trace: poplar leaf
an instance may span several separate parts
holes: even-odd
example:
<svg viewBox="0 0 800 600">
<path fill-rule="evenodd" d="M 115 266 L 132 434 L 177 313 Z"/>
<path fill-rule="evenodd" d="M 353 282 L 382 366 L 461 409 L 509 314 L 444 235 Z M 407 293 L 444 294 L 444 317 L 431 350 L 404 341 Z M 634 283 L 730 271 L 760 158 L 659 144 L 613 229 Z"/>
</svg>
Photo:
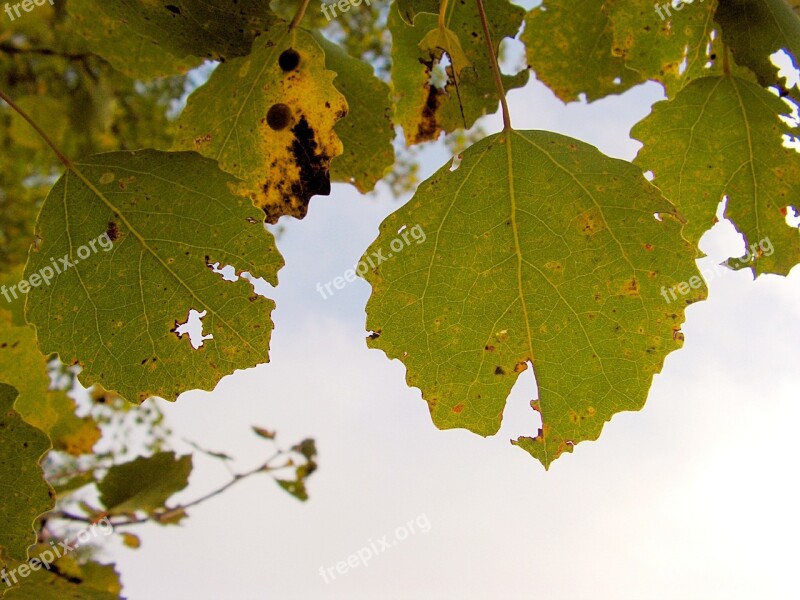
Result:
<svg viewBox="0 0 800 600">
<path fill-rule="evenodd" d="M 150 39 L 163 50 L 180 59 L 190 56 L 220 60 L 247 55 L 256 36 L 278 20 L 264 0 L 219 0 L 212 2 L 204 0 L 104 0 L 96 5 L 109 17 L 134 33 Z"/>
<path fill-rule="evenodd" d="M 725 0 L 720 3 L 715 18 L 722 28 L 722 37 L 737 62 L 750 68 L 755 73 L 761 85 L 784 87 L 777 74 L 777 67 L 770 61 L 770 55 L 784 48 L 793 57 L 795 68 L 800 64 L 800 0 Z M 795 86 L 786 91 L 795 101 L 800 102 L 800 90 Z"/>
<path fill-rule="evenodd" d="M 394 164 L 395 158 L 393 142 L 395 135 L 392 119 L 391 91 L 388 85 L 375 76 L 372 66 L 361 60 L 352 57 L 338 45 L 329 41 L 317 31 L 312 35 L 324 52 L 326 68 L 336 73 L 333 84 L 346 98 L 349 110 L 346 116 L 337 122 L 334 129 L 343 144 L 343 153 L 331 161 L 331 178 L 335 181 L 353 183 L 362 194 L 371 191 L 383 177 L 386 170 Z"/>
<path fill-rule="evenodd" d="M 661 290 L 696 276 L 699 285 L 684 298 L 686 303 L 706 297 L 694 261 L 697 252 L 683 239 L 675 208 L 629 163 L 607 157 L 585 143 L 553 133 L 538 131 L 512 131 L 491 136 L 469 148 L 455 172 L 448 163 L 421 186 L 410 202 L 385 220 L 368 254 L 382 251 L 387 259 L 365 275 L 374 290 L 367 306 L 369 345 L 406 364 L 408 384 L 420 388 L 438 428 L 465 428 L 484 436 L 497 433 L 507 397 L 519 374 L 532 364 L 540 392 L 531 407 L 541 415 L 542 425 L 536 437 L 521 437 L 514 442 L 547 466 L 581 441 L 597 439 L 605 422 L 617 412 L 642 408 L 654 374 L 660 371 L 667 354 L 681 346 L 685 304 L 667 304 Z M 402 260 L 385 254 L 406 227 L 426 231 L 425 241 L 403 249 Z"/>
<path fill-rule="evenodd" d="M 308 32 L 295 30 L 290 32 L 285 23 L 279 23 L 256 41 L 251 55 L 226 62 L 217 68 L 207 83 L 192 94 L 178 122 L 174 149 L 196 151 L 219 162 L 221 168 L 244 181 L 237 191 L 266 212 L 268 222 L 275 223 L 282 215 L 305 216 L 311 196 L 330 194 L 330 162 L 343 152 L 342 144 L 334 130 L 335 123 L 347 114 L 347 102 L 333 85 L 335 73 L 326 69 L 323 51 Z"/>
<path fill-rule="evenodd" d="M 436 81 L 436 69 L 442 67 L 441 62 L 444 51 L 440 49 L 423 50 L 420 46 L 428 32 L 438 27 L 438 16 L 424 12 L 416 14 L 413 27 L 403 20 L 395 4 L 390 7 L 388 24 L 392 37 L 392 81 L 396 96 L 395 121 L 402 126 L 409 145 L 436 139 L 440 133 L 472 128 L 477 119 L 485 114 L 498 111 L 499 99 L 479 12 L 475 2 L 450 2 L 445 25 L 460 41 L 463 55 L 458 61 L 470 63 L 457 77 L 452 65 L 444 68 L 445 81 L 442 85 Z M 495 0 L 485 5 L 492 40 L 497 54 L 504 38 L 516 36 L 521 26 L 525 11 L 507 0 Z M 506 91 L 524 86 L 528 82 L 529 72 L 524 70 L 515 75 L 502 77 Z"/>
<path fill-rule="evenodd" d="M 45 354 L 57 353 L 65 363 L 78 362 L 83 368 L 78 378 L 87 388 L 96 383 L 130 400 L 140 402 L 151 396 L 173 400 L 186 389 L 212 389 L 224 375 L 267 362 L 274 301 L 254 293 L 251 283 L 243 279 L 230 283 L 209 268 L 212 264 L 229 265 L 275 285 L 283 261 L 263 223 L 263 215 L 246 200 L 232 194 L 229 187 L 239 184 L 235 178 L 221 172 L 213 162 L 194 153 L 169 153 L 148 150 L 135 152 L 119 152 L 90 157 L 62 176 L 48 195 L 36 225 L 40 244 L 31 251 L 25 273 L 26 280 L 59 269 L 50 279 L 29 290 L 25 316 L 36 327 L 39 346 Z M 179 324 L 187 320 L 192 310 L 204 315 L 203 334 L 213 336 L 196 349 L 179 331 Z"/>
<path fill-rule="evenodd" d="M 558 98 L 565 102 L 577 101 L 583 93 L 590 102 L 611 94 L 619 94 L 644 80 L 641 74 L 625 67 L 624 60 L 620 57 L 612 55 L 613 36 L 609 17 L 601 10 L 606 0 L 550 0 L 544 5 L 534 8 L 527 14 L 522 39 L 526 46 L 527 59 L 537 78 L 548 86 Z"/>
<path fill-rule="evenodd" d="M 101 501 L 110 514 L 126 514 L 141 511 L 149 513 L 163 507 L 170 497 L 187 486 L 192 467 L 192 457 L 189 455 L 178 457 L 172 452 L 162 452 L 149 457 L 140 457 L 130 462 L 113 466 L 98 484 Z"/>
<path fill-rule="evenodd" d="M 29 547 L 37 541 L 33 524 L 40 515 L 54 508 L 55 493 L 45 480 L 39 461 L 50 448 L 49 440 L 45 434 L 25 422 L 13 407 L 18 391 L 12 387 L 0 382 L 0 489 L 0 545 L 8 557 L 21 561 L 27 560 Z"/>
<path fill-rule="evenodd" d="M 634 126 L 631 135 L 645 144 L 634 162 L 655 174 L 654 182 L 678 207 L 687 220 L 686 236 L 696 244 L 715 222 L 718 203 L 727 195 L 726 215 L 744 236 L 746 248 L 757 245 L 747 264 L 758 273 L 774 273 L 786 275 L 794 265 L 800 263 L 800 232 L 786 223 L 788 207 L 800 208 L 800 153 L 782 145 L 782 136 L 798 133 L 777 116 L 789 110 L 785 103 L 758 85 L 733 77 L 702 78 L 687 86 L 673 100 L 656 103 L 650 116 Z M 774 250 L 766 254 L 758 244 L 767 239 Z"/>
</svg>

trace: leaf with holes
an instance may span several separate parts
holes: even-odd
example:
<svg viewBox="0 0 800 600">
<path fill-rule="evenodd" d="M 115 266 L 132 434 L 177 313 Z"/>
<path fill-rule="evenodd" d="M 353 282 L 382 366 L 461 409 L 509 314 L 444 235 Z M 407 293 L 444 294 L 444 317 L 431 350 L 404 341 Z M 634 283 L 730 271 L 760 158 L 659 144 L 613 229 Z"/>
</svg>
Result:
<svg viewBox="0 0 800 600">
<path fill-rule="evenodd" d="M 645 79 L 634 70 L 626 68 L 622 58 L 612 55 L 612 33 L 608 17 L 601 10 L 606 0 L 552 0 L 541 6 L 534 8 L 527 14 L 522 39 L 526 46 L 528 64 L 535 71 L 537 78 L 546 84 L 558 98 L 565 102 L 578 100 L 581 94 L 585 94 L 587 100 L 591 101 L 613 94 L 620 94 Z"/>
<path fill-rule="evenodd" d="M 722 45 L 714 42 L 712 35 L 715 29 L 714 16 L 717 0 L 710 0 L 688 4 L 677 2 L 680 11 L 675 10 L 671 13 L 660 3 L 655 4 L 650 0 L 606 0 L 603 9 L 611 22 L 613 34 L 613 54 L 624 60 L 626 67 L 634 70 L 647 79 L 653 79 L 664 84 L 670 96 L 691 80 L 721 71 L 721 60 L 712 59 L 710 55 L 723 52 Z"/>
<path fill-rule="evenodd" d="M 243 279 L 229 283 L 208 267 L 213 264 L 231 265 L 275 285 L 283 261 L 263 223 L 263 214 L 246 200 L 231 193 L 238 180 L 220 171 L 215 163 L 194 153 L 167 153 L 150 150 L 104 154 L 89 158 L 61 177 L 46 199 L 37 224 L 38 246 L 31 251 L 24 276 L 31 286 L 26 307 L 27 320 L 36 326 L 39 345 L 44 354 L 57 353 L 64 362 L 83 365 L 79 378 L 86 387 L 96 383 L 135 402 L 155 395 L 172 401 L 185 389 L 212 389 L 224 375 L 268 361 L 273 301 L 253 292 L 252 284 Z M 193 310 L 205 312 L 204 332 L 214 337 L 197 349 L 174 332 Z"/>
<path fill-rule="evenodd" d="M 659 372 L 667 354 L 681 345 L 685 303 L 705 297 L 694 261 L 697 252 L 682 237 L 675 209 L 630 163 L 606 157 L 591 145 L 553 133 L 536 131 L 511 131 L 489 137 L 466 150 L 457 171 L 446 165 L 422 185 L 411 202 L 386 219 L 367 255 L 379 263 L 364 276 L 374 288 L 367 307 L 370 345 L 405 363 L 408 383 L 420 389 L 439 428 L 465 428 L 485 436 L 498 432 L 506 399 L 519 374 L 532 362 L 540 394 L 531 407 L 541 414 L 542 424 L 538 437 L 522 437 L 514 442 L 547 466 L 582 440 L 595 440 L 614 413 L 642 408 L 655 373 Z M 679 303 L 667 304 L 660 290 L 695 277 L 699 285 Z M 403 251 L 402 260 L 389 258 L 388 251 L 410 230 L 417 241 Z"/>
<path fill-rule="evenodd" d="M 110 514 L 128 514 L 140 511 L 150 513 L 165 506 L 170 497 L 187 486 L 192 467 L 192 455 L 178 457 L 172 452 L 162 452 L 149 457 L 139 457 L 130 462 L 113 466 L 98 484 L 101 502 Z"/>
<path fill-rule="evenodd" d="M 349 113 L 335 124 L 335 131 L 343 143 L 343 153 L 332 160 L 331 167 L 331 176 L 334 181 L 353 183 L 362 194 L 371 191 L 383 177 L 384 173 L 396 161 L 392 142 L 395 136 L 392 118 L 391 92 L 389 86 L 375 76 L 372 66 L 347 54 L 340 46 L 329 41 L 316 31 L 313 37 L 325 52 L 325 67 L 337 74 L 333 85 L 346 97 Z"/>
<path fill-rule="evenodd" d="M 655 104 L 651 115 L 635 126 L 631 135 L 645 144 L 634 162 L 655 174 L 654 182 L 678 207 L 687 219 L 686 235 L 695 244 L 715 222 L 718 203 L 727 195 L 726 215 L 745 236 L 748 258 L 737 266 L 753 267 L 757 273 L 774 273 L 786 275 L 792 267 L 800 262 L 800 232 L 785 222 L 789 207 L 800 208 L 800 153 L 782 145 L 782 135 L 797 135 L 797 131 L 781 120 L 778 115 L 788 112 L 788 105 L 758 85 L 732 77 L 702 78 L 683 89 L 675 99 Z M 718 115 L 725 115 L 725 121 L 718 120 Z"/>
<path fill-rule="evenodd" d="M 33 526 L 36 518 L 53 508 L 55 493 L 45 480 L 39 461 L 50 448 L 49 440 L 45 434 L 24 422 L 13 406 L 18 390 L 0 382 L 0 431 L 2 438 L 0 445 L 0 522 L 0 545 L 6 556 L 21 561 L 27 560 L 27 548 L 37 541 Z"/>
<path fill-rule="evenodd" d="M 222 169 L 242 179 L 244 183 L 238 190 L 266 212 L 268 222 L 273 223 L 282 215 L 305 216 L 311 196 L 330 194 L 330 161 L 343 152 L 342 144 L 334 130 L 335 123 L 347 114 L 347 101 L 333 86 L 334 72 L 326 70 L 324 54 L 311 35 L 304 31 L 290 31 L 282 22 L 258 39 L 250 56 L 229 61 L 217 68 L 207 83 L 192 94 L 179 120 L 175 149 L 195 150 L 218 161 Z"/>
<path fill-rule="evenodd" d="M 451 66 L 444 67 L 443 85 L 437 81 L 437 69 L 443 69 L 442 59 L 445 52 L 441 48 L 424 50 L 420 46 L 428 33 L 438 27 L 438 16 L 424 12 L 416 14 L 413 27 L 403 20 L 395 4 L 390 7 L 388 26 L 392 36 L 392 80 L 396 96 L 395 119 L 402 126 L 408 143 L 415 144 L 436 139 L 442 131 L 449 133 L 461 129 L 469 129 L 479 117 L 498 110 L 499 100 L 479 12 L 475 2 L 450 2 L 445 21 L 446 27 L 459 38 L 463 54 L 460 62 L 466 61 L 470 64 L 457 77 Z M 505 37 L 516 37 L 526 11 L 506 0 L 495 0 L 486 4 L 487 19 L 496 53 Z M 522 87 L 527 83 L 529 72 L 524 70 L 513 76 L 502 76 L 506 90 Z"/>
<path fill-rule="evenodd" d="M 800 64 L 800 0 L 725 0 L 720 3 L 715 18 L 722 28 L 722 38 L 729 47 L 737 62 L 750 68 L 755 73 L 761 85 L 784 87 L 777 74 L 777 69 L 770 60 L 770 55 L 782 49 L 787 50 L 793 57 L 795 66 Z M 786 91 L 796 101 L 800 102 L 800 90 L 795 86 Z"/>
</svg>

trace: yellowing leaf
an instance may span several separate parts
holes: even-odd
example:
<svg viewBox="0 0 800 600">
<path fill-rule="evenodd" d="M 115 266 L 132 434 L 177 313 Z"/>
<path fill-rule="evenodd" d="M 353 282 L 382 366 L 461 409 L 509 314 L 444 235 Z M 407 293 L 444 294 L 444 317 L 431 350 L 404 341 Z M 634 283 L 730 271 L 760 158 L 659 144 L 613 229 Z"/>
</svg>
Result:
<svg viewBox="0 0 800 600">
<path fill-rule="evenodd" d="M 315 32 L 314 38 L 324 51 L 326 67 L 337 74 L 333 85 L 346 97 L 349 113 L 335 124 L 335 131 L 343 143 L 344 153 L 333 159 L 331 166 L 331 177 L 335 181 L 352 183 L 363 193 L 371 191 L 383 177 L 385 172 L 395 161 L 393 142 L 395 134 L 392 118 L 391 92 L 389 86 L 375 76 L 372 66 L 347 54 L 340 46 L 329 41 L 320 34 Z"/>
<path fill-rule="evenodd" d="M 744 236 L 751 256 L 746 266 L 753 266 L 757 273 L 787 274 L 794 265 L 800 263 L 800 232 L 786 223 L 787 207 L 800 208 L 800 154 L 782 145 L 782 135 L 798 133 L 779 119 L 778 115 L 789 111 L 785 103 L 758 85 L 732 77 L 698 79 L 682 90 L 675 99 L 655 104 L 651 115 L 634 127 L 631 135 L 645 143 L 635 161 L 645 170 L 652 170 L 655 176 L 654 182 L 679 208 L 687 220 L 686 234 L 695 244 L 716 220 L 717 206 L 724 196 L 728 197 L 726 214 Z"/>
<path fill-rule="evenodd" d="M 39 285 L 30 289 L 26 307 L 27 320 L 36 326 L 39 347 L 47 354 L 57 353 L 65 363 L 77 362 L 84 367 L 79 377 L 87 388 L 96 383 L 132 401 L 142 401 L 151 396 L 173 400 L 186 389 L 212 389 L 224 375 L 268 361 L 273 301 L 256 294 L 248 280 L 226 281 L 209 267 L 213 264 L 229 265 L 275 285 L 283 261 L 263 223 L 263 213 L 229 190 L 239 181 L 220 171 L 215 163 L 194 153 L 166 153 L 148 150 L 97 155 L 86 160 L 60 178 L 45 202 L 36 227 L 41 244 L 31 253 L 24 277 L 29 280 L 38 273 Z M 197 349 L 178 331 L 193 309 L 203 316 L 203 335 L 214 336 Z M 49 285 L 43 284 L 43 273 L 48 275 Z"/>
<path fill-rule="evenodd" d="M 207 83 L 192 94 L 179 120 L 175 149 L 194 150 L 219 162 L 221 168 L 243 180 L 237 192 L 248 197 L 266 212 L 268 222 L 275 223 L 281 215 L 290 215 L 301 218 L 306 214 L 309 200 L 314 195 L 330 194 L 330 161 L 343 152 L 342 144 L 334 130 L 335 123 L 347 114 L 347 102 L 332 84 L 336 73 L 326 70 L 324 53 L 309 33 L 296 30 L 290 32 L 284 23 L 275 26 L 256 41 L 251 55 L 226 62 L 217 68 Z"/>
<path fill-rule="evenodd" d="M 44 433 L 24 422 L 13 407 L 17 392 L 13 387 L 0 383 L 0 489 L 0 545 L 8 557 L 21 561 L 26 561 L 28 547 L 36 542 L 33 524 L 37 517 L 53 508 L 55 493 L 45 480 L 39 461 L 50 448 L 49 441 Z"/>
<path fill-rule="evenodd" d="M 399 257 L 388 258 L 365 276 L 374 289 L 367 308 L 370 345 L 405 363 L 408 383 L 420 389 L 439 428 L 465 428 L 485 436 L 498 432 L 505 401 L 519 374 L 533 364 L 540 395 L 532 404 L 544 422 L 537 437 L 520 437 L 516 442 L 546 466 L 583 440 L 595 440 L 614 413 L 642 408 L 654 374 L 660 371 L 666 355 L 681 345 L 685 303 L 705 297 L 694 261 L 697 252 L 683 239 L 674 208 L 631 164 L 607 157 L 585 143 L 553 133 L 521 130 L 491 136 L 468 149 L 455 172 L 447 164 L 421 186 L 413 199 L 381 224 L 381 233 L 367 252 L 384 252 L 405 228 L 425 231 Z M 661 291 L 696 276 L 697 284 L 680 303 L 667 304 Z"/>
<path fill-rule="evenodd" d="M 446 83 L 438 86 L 435 77 L 436 68 L 441 68 L 441 50 L 422 50 L 420 46 L 427 33 L 438 27 L 438 16 L 423 11 L 415 15 L 413 28 L 404 21 L 394 3 L 390 9 L 388 25 L 392 35 L 392 81 L 396 97 L 395 116 L 396 122 L 403 127 L 407 143 L 414 144 L 436 139 L 442 131 L 447 132 L 470 128 L 482 115 L 497 111 L 499 101 L 482 25 L 476 2 L 450 2 L 445 25 L 460 41 L 464 56 L 460 60 L 471 64 L 462 70 L 460 77 L 456 77 L 452 66 L 445 69 Z M 495 0 L 485 4 L 489 26 L 496 53 L 504 37 L 514 37 L 520 29 L 525 11 L 507 0 Z M 529 75 L 528 70 L 524 70 L 515 76 L 502 76 L 506 91 L 526 85 Z"/>
<path fill-rule="evenodd" d="M 421 50 L 435 56 L 440 56 L 442 52 L 446 52 L 451 62 L 455 77 L 458 78 L 463 70 L 471 65 L 469 60 L 464 52 L 457 34 L 447 28 L 442 29 L 438 27 L 428 32 L 419 45 Z"/>
<path fill-rule="evenodd" d="M 170 497 L 187 486 L 192 467 L 192 459 L 190 455 L 177 457 L 171 452 L 162 452 L 150 457 L 140 457 L 130 462 L 112 467 L 102 481 L 98 483 L 101 501 L 110 514 L 134 513 L 138 511 L 149 513 L 163 507 Z"/>
<path fill-rule="evenodd" d="M 13 386 L 20 392 L 14 409 L 30 424 L 48 434 L 54 448 L 75 455 L 89 453 L 100 436 L 100 430 L 92 417 L 77 417 L 75 413 L 76 403 L 62 391 L 49 390 L 50 380 L 47 368 L 47 360 L 36 347 L 33 328 L 26 326 L 15 327 L 11 321 L 11 315 L 0 307 L 0 380 Z"/>
</svg>

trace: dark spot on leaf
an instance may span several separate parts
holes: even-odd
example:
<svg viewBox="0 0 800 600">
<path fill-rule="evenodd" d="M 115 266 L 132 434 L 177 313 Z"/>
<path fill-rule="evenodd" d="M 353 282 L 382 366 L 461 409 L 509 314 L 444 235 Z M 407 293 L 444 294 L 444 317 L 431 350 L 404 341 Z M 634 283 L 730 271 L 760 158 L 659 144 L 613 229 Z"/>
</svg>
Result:
<svg viewBox="0 0 800 600">
<path fill-rule="evenodd" d="M 115 221 L 109 222 L 107 227 L 106 234 L 110 241 L 114 242 L 118 239 L 119 235 L 118 227 Z"/>
<path fill-rule="evenodd" d="M 288 49 L 281 53 L 278 63 L 281 69 L 285 72 L 293 71 L 297 68 L 300 62 L 300 55 L 295 49 Z"/>
<path fill-rule="evenodd" d="M 289 126 L 292 116 L 292 112 L 289 106 L 281 103 L 276 103 L 268 111 L 266 117 L 267 123 L 271 129 L 278 131 L 282 130 Z"/>
<path fill-rule="evenodd" d="M 179 7 L 169 4 L 171 5 L 166 5 L 165 8 L 174 14 L 179 15 L 181 15 L 181 10 Z"/>
<path fill-rule="evenodd" d="M 422 111 L 415 138 L 414 143 L 419 143 L 435 139 L 441 128 L 437 121 L 437 117 L 436 113 L 439 108 L 443 91 L 431 85 L 428 85 L 428 95 Z"/>
<path fill-rule="evenodd" d="M 505 375 L 505 371 L 504 370 L 501 366 L 497 366 L 494 372 L 496 376 L 497 375 Z"/>
</svg>

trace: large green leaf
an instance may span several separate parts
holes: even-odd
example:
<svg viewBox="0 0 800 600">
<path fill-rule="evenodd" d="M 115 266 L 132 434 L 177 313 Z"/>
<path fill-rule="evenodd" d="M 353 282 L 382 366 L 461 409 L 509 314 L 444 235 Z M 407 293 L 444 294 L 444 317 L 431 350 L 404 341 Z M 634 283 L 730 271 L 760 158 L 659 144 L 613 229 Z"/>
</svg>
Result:
<svg viewBox="0 0 800 600">
<path fill-rule="evenodd" d="M 269 8 L 269 3 L 262 0 L 216 0 L 212 2 L 201 0 L 104 0 L 96 4 L 109 18 L 124 25 L 125 29 L 152 40 L 165 51 L 178 58 L 183 58 L 191 56 L 223 60 L 248 54 L 254 38 L 277 20 Z"/>
<path fill-rule="evenodd" d="M 172 452 L 162 452 L 149 457 L 140 457 L 131 462 L 112 467 L 104 478 L 98 485 L 102 503 L 110 514 L 134 513 L 140 511 L 150 513 L 164 506 L 170 497 L 187 486 L 192 467 L 192 455 L 178 457 Z"/>
<path fill-rule="evenodd" d="M 78 455 L 91 452 L 100 435 L 99 427 L 91 417 L 77 417 L 75 413 L 76 403 L 62 391 L 51 390 L 46 357 L 42 355 L 36 345 L 33 328 L 26 326 L 13 326 L 11 314 L 0 308 L 0 381 L 14 386 L 20 392 L 14 408 L 26 422 L 46 433 L 55 449 Z"/>
<path fill-rule="evenodd" d="M 195 150 L 218 161 L 222 169 L 242 179 L 245 183 L 237 190 L 265 210 L 269 222 L 274 223 L 282 215 L 305 216 L 312 195 L 330 193 L 330 161 L 343 152 L 342 144 L 334 130 L 335 123 L 347 114 L 347 102 L 333 85 L 335 73 L 325 69 L 325 57 L 320 47 L 308 32 L 295 30 L 290 32 L 283 22 L 258 39 L 250 56 L 229 61 L 217 68 L 207 83 L 192 94 L 179 121 L 174 149 Z"/>
<path fill-rule="evenodd" d="M 671 95 L 692 79 L 708 75 L 721 68 L 721 60 L 712 60 L 710 55 L 717 51 L 722 52 L 721 44 L 709 53 L 708 48 L 714 45 L 712 34 L 715 28 L 713 18 L 718 0 L 710 0 L 688 4 L 679 2 L 680 12 L 670 7 L 671 17 L 667 15 L 662 3 L 654 4 L 652 0 L 606 0 L 604 8 L 612 24 L 614 44 L 614 54 L 624 60 L 627 67 L 639 72 L 644 78 L 660 81 Z M 661 7 L 661 16 L 656 12 L 655 7 Z"/>
<path fill-rule="evenodd" d="M 420 45 L 429 33 L 438 27 L 438 16 L 428 13 L 416 14 L 413 27 L 404 21 L 395 4 L 390 8 L 389 26 L 392 36 L 392 79 L 396 96 L 395 116 L 397 123 L 403 127 L 407 143 L 414 144 L 436 139 L 440 133 L 470 128 L 479 117 L 497 110 L 499 101 L 479 13 L 475 2 L 450 2 L 446 19 L 446 27 L 458 36 L 465 57 L 470 65 L 457 76 L 447 66 L 447 81 L 444 87 L 435 85 L 434 72 L 444 53 L 440 48 L 438 52 L 423 50 Z M 506 0 L 494 0 L 486 5 L 488 22 L 496 53 L 504 38 L 517 36 L 526 11 Z M 527 83 L 529 72 L 525 70 L 514 76 L 502 76 L 506 91 L 521 87 Z"/>
<path fill-rule="evenodd" d="M 395 136 L 392 118 L 391 92 L 389 86 L 375 76 L 372 66 L 347 54 L 340 46 L 329 41 L 316 31 L 313 37 L 324 51 L 326 68 L 338 74 L 333 85 L 346 97 L 349 113 L 335 125 L 335 131 L 343 143 L 344 153 L 332 159 L 331 176 L 332 180 L 352 183 L 362 192 L 371 191 L 387 170 L 394 163 L 395 157 L 392 141 Z"/>
<path fill-rule="evenodd" d="M 686 232 L 688 238 L 696 244 L 704 232 L 713 225 L 718 205 L 724 196 L 728 197 L 726 214 L 744 235 L 747 247 L 757 246 L 746 266 L 753 266 L 757 273 L 785 274 L 800 261 L 800 232 L 786 223 L 787 206 L 794 205 L 797 209 L 800 196 L 800 154 L 782 145 L 782 134 L 798 134 L 777 116 L 789 111 L 785 103 L 758 85 L 732 77 L 699 79 L 685 88 L 674 100 L 657 103 L 651 115 L 634 127 L 631 135 L 645 143 L 635 162 L 655 174 L 654 182 L 679 208 L 688 221 Z M 758 251 L 760 241 L 764 247 Z"/>
<path fill-rule="evenodd" d="M 59 180 L 45 202 L 37 224 L 37 235 L 42 242 L 31 252 L 25 274 L 26 279 L 56 265 L 62 272 L 51 277 L 50 284 L 31 288 L 25 309 L 28 320 L 36 326 L 39 345 L 44 353 L 57 353 L 66 363 L 77 362 L 84 367 L 79 379 L 88 387 L 98 383 L 134 402 L 153 396 L 174 400 L 184 389 L 212 389 L 223 375 L 268 361 L 273 301 L 255 294 L 249 281 L 226 282 L 208 267 L 215 263 L 234 266 L 239 274 L 246 271 L 275 285 L 283 261 L 263 223 L 263 214 L 246 200 L 230 193 L 237 180 L 219 170 L 215 163 L 194 153 L 166 153 L 148 150 L 97 155 L 79 163 Z M 206 313 L 203 332 L 214 336 L 197 350 L 175 332 L 177 324 L 186 320 L 192 309 Z"/>
<path fill-rule="evenodd" d="M 738 63 L 745 65 L 754 71 L 760 83 L 766 86 L 772 85 L 783 87 L 777 73 L 777 69 L 770 60 L 770 55 L 782 49 L 787 50 L 793 57 L 795 66 L 800 64 L 800 0 L 722 0 L 715 17 L 722 27 L 722 37 Z M 800 90 L 795 87 L 788 91 L 796 101 L 800 101 Z"/>
<path fill-rule="evenodd" d="M 519 374 L 532 362 L 540 396 L 531 406 L 541 414 L 543 425 L 537 438 L 523 437 L 515 442 L 547 466 L 582 440 L 594 440 L 614 413 L 643 407 L 654 373 L 659 372 L 667 354 L 681 345 L 685 302 L 668 304 L 661 290 L 696 276 L 695 249 L 683 239 L 674 207 L 631 164 L 603 156 L 596 147 L 550 132 L 526 131 L 493 135 L 468 149 L 455 172 L 448 164 L 421 185 L 413 200 L 383 222 L 380 235 L 366 255 L 377 265 L 365 275 L 374 290 L 367 307 L 367 328 L 373 332 L 369 344 L 406 363 L 408 383 L 420 388 L 438 428 L 464 427 L 485 436 L 497 433 L 506 399 Z M 702 282 L 698 276 L 684 302 L 705 298 Z M 397 253 L 406 228 L 418 242 L 402 249 L 402 257 L 391 258 Z"/>
<path fill-rule="evenodd" d="M 13 407 L 17 392 L 13 387 L 0 383 L 0 489 L 0 544 L 6 556 L 21 561 L 27 560 L 28 547 L 35 543 L 36 539 L 33 524 L 37 517 L 53 508 L 55 495 L 52 489 L 46 482 L 39 461 L 50 448 L 49 440 L 45 434 L 24 422 Z"/>
<path fill-rule="evenodd" d="M 601 10 L 606 0 L 551 0 L 528 12 L 522 39 L 526 46 L 528 64 L 535 72 L 538 79 L 548 85 L 557 97 L 565 102 L 577 100 L 581 94 L 585 94 L 587 100 L 592 101 L 610 94 L 618 94 L 647 79 L 636 71 L 626 68 L 622 58 L 612 55 L 612 36 L 609 17 Z"/>
<path fill-rule="evenodd" d="M 130 77 L 147 79 L 186 72 L 202 63 L 202 59 L 194 58 L 187 60 L 183 57 L 176 57 L 166 51 L 153 40 L 139 33 L 126 21 L 109 17 L 97 5 L 94 0 L 68 0 L 67 9 L 74 22 L 74 29 L 86 40 L 88 49 L 101 56 L 117 69 Z"/>
</svg>

